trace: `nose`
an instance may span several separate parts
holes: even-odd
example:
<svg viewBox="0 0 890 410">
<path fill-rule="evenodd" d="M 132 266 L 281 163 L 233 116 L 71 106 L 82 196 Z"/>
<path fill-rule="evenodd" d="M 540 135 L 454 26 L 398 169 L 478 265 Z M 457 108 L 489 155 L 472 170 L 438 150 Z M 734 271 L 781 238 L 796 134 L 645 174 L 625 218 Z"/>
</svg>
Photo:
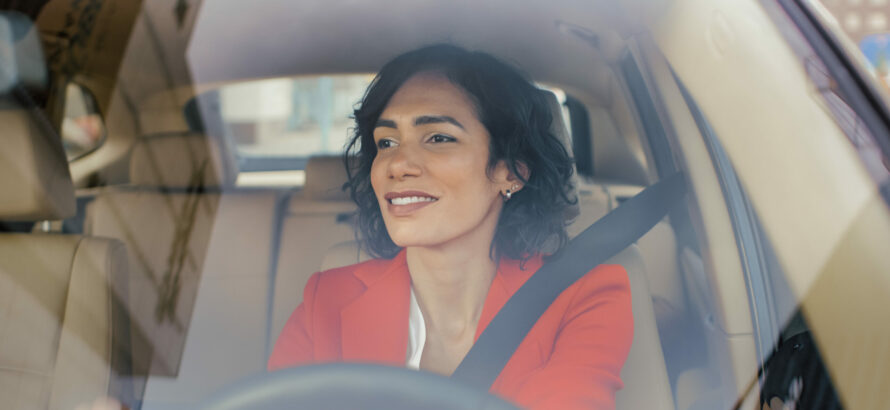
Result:
<svg viewBox="0 0 890 410">
<path fill-rule="evenodd" d="M 397 148 L 391 157 L 388 166 L 388 177 L 391 179 L 402 180 L 406 178 L 419 176 L 422 172 L 419 155 L 411 144 L 403 144 Z"/>
</svg>

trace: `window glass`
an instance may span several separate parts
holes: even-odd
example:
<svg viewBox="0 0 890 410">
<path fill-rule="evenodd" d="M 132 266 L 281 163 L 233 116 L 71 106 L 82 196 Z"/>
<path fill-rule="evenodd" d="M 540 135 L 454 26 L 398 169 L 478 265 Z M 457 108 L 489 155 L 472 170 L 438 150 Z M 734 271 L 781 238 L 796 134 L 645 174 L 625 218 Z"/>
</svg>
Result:
<svg viewBox="0 0 890 410">
<path fill-rule="evenodd" d="M 884 93 L 885 98 L 890 98 L 890 0 L 812 0 L 809 2 L 824 14 L 830 15 L 835 21 L 824 25 L 847 44 L 848 52 L 856 52 L 860 60 L 864 62 L 867 67 L 867 71 L 876 79 Z"/>
<path fill-rule="evenodd" d="M 759 388 L 759 408 L 767 409 L 800 408 L 818 408 L 834 409 L 841 408 L 840 400 L 803 312 L 786 279 L 787 272 L 782 269 L 768 235 L 763 229 L 762 224 L 716 134 L 706 118 L 682 85 L 684 97 L 706 143 L 720 180 L 743 267 L 758 355 L 757 384 L 749 383 L 749 389 Z M 714 350 L 713 340 L 707 349 Z M 745 398 L 750 390 L 740 396 Z"/>
<path fill-rule="evenodd" d="M 356 74 L 356 75 L 310 76 L 253 80 L 224 86 L 215 91 L 219 99 L 219 110 L 224 132 L 235 148 L 239 163 L 238 186 L 302 186 L 305 182 L 304 168 L 309 157 L 321 155 L 340 155 L 352 135 L 354 125 L 353 112 L 373 78 L 374 74 Z M 565 105 L 566 95 L 560 88 L 539 84 L 540 88 L 554 93 L 562 108 L 563 119 L 568 123 L 568 111 Z"/>
<path fill-rule="evenodd" d="M 836 65 L 815 50 L 822 33 L 807 29 L 792 7 L 786 8 L 793 17 L 778 12 L 774 16 L 795 58 L 787 59 L 779 52 L 752 53 L 752 49 L 770 46 L 765 41 L 753 46 L 739 43 L 738 48 L 757 65 L 774 64 L 753 75 L 742 70 L 708 90 L 678 58 L 671 61 L 686 84 L 698 84 L 692 93 L 701 107 L 700 111 L 689 94 L 685 96 L 707 145 L 720 180 L 742 265 L 760 367 L 739 398 L 759 391 L 758 408 L 839 408 L 839 392 L 843 394 L 850 408 L 873 407 L 878 388 L 867 385 L 887 367 L 870 346 L 881 344 L 872 325 L 879 322 L 869 312 L 880 311 L 885 299 L 870 297 L 870 290 L 886 279 L 886 253 L 874 250 L 871 242 L 883 242 L 888 213 L 878 194 L 890 182 L 886 157 L 881 155 L 879 139 L 887 135 L 870 118 L 859 97 L 863 82 L 842 78 Z M 862 33 L 853 44 L 852 33 L 828 26 L 860 55 L 868 54 L 862 44 L 877 32 Z M 871 73 L 887 76 L 878 69 L 888 61 L 876 51 Z M 741 85 L 753 91 L 749 93 L 728 92 Z M 696 69 L 706 70 L 721 67 L 704 63 Z M 856 355 L 843 355 L 845 349 L 856 349 Z M 805 75 L 784 75 L 794 69 Z M 858 73 L 844 70 L 845 75 Z"/>
<path fill-rule="evenodd" d="M 322 76 L 266 79 L 233 84 L 219 88 L 222 117 L 240 156 L 247 157 L 305 157 L 317 155 L 342 153 L 354 125 L 352 114 L 373 77 L 370 73 L 358 75 Z M 559 88 L 541 85 L 542 89 L 553 92 L 561 104 L 565 102 L 565 93 Z"/>
<path fill-rule="evenodd" d="M 341 153 L 348 138 L 353 122 L 351 117 L 355 104 L 360 101 L 364 91 L 372 79 L 372 75 L 342 75 L 268 79 L 239 83 L 220 88 L 220 107 L 222 116 L 240 157 L 307 157 L 312 155 Z"/>
<path fill-rule="evenodd" d="M 61 134 L 67 158 L 71 161 L 79 158 L 98 148 L 105 141 L 106 133 L 103 119 L 98 110 L 97 104 L 92 94 L 85 88 L 75 83 L 69 83 L 65 90 L 65 98 L 64 115 L 61 127 Z"/>
</svg>

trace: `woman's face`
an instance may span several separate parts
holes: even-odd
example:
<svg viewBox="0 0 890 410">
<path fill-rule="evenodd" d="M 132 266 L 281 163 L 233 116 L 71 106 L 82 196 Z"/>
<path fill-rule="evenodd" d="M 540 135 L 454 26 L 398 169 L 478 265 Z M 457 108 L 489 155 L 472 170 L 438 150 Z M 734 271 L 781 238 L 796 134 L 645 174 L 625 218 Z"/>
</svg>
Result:
<svg viewBox="0 0 890 410">
<path fill-rule="evenodd" d="M 490 135 L 477 117 L 473 104 L 464 92 L 441 75 L 432 73 L 421 73 L 409 79 L 393 96 L 379 118 L 374 131 L 374 140 L 378 150 L 371 169 L 371 181 L 389 234 L 396 245 L 403 247 L 435 247 L 466 239 L 469 245 L 487 246 L 492 240 L 503 203 L 500 193 L 515 184 L 503 162 L 487 173 Z"/>
</svg>

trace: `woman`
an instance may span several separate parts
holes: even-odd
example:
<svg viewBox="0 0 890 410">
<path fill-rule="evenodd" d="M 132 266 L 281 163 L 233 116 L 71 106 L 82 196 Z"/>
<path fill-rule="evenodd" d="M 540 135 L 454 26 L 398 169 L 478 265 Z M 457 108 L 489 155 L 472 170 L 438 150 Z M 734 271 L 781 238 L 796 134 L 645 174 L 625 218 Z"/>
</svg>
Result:
<svg viewBox="0 0 890 410">
<path fill-rule="evenodd" d="M 304 363 L 338 361 L 378 362 L 450 375 L 503 304 L 542 264 L 542 260 L 565 244 L 567 218 L 574 204 L 571 161 L 563 145 L 549 130 L 552 119 L 544 94 L 511 67 L 486 54 L 438 44 L 403 54 L 385 65 L 367 91 L 355 115 L 356 131 L 347 149 L 348 188 L 359 209 L 357 231 L 362 244 L 377 259 L 312 275 L 305 288 L 303 301 L 286 324 L 269 359 L 270 370 Z M 626 272 L 620 266 L 600 265 L 560 295 L 527 336 L 490 390 L 520 405 L 537 408 L 614 408 L 614 393 L 622 386 L 619 375 L 633 338 L 630 293 Z"/>
</svg>

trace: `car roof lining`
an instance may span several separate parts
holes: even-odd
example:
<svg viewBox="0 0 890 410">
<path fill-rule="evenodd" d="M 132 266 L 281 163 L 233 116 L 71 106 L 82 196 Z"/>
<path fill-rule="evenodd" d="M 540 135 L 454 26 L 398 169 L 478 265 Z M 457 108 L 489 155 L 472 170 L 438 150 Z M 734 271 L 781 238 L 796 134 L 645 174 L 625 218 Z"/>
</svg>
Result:
<svg viewBox="0 0 890 410">
<path fill-rule="evenodd" d="M 376 72 L 385 61 L 402 52 L 430 43 L 447 42 L 488 52 L 516 65 L 536 81 L 559 86 L 589 106 L 610 107 L 617 103 L 613 94 L 620 92 L 613 66 L 627 52 L 626 40 L 644 28 L 649 15 L 656 15 L 669 0 L 634 0 L 618 3 L 608 0 L 555 0 L 546 4 L 530 3 L 518 7 L 511 0 L 489 0 L 483 5 L 467 0 L 436 4 L 406 0 L 395 0 L 382 7 L 378 4 L 322 5 L 315 1 L 295 2 L 268 0 L 247 3 L 233 0 L 216 0 L 202 4 L 179 30 L 173 25 L 169 8 L 157 2 L 145 2 L 135 22 L 115 80 L 111 84 L 124 98 L 139 119 L 140 128 L 162 125 L 166 128 L 155 130 L 139 129 L 136 136 L 159 131 L 181 131 L 181 105 L 193 96 L 224 84 L 265 78 Z M 619 125 L 619 134 L 625 134 L 623 123 Z"/>
<path fill-rule="evenodd" d="M 519 7 L 511 0 L 488 0 L 482 8 L 478 2 L 464 0 L 435 4 L 405 0 L 389 1 L 384 8 L 373 2 L 333 6 L 315 1 L 292 2 L 264 0 L 259 3 L 234 0 L 215 0 L 201 5 L 195 17 L 179 30 L 169 27 L 169 7 L 157 2 L 146 2 L 133 30 L 129 48 L 159 47 L 154 54 L 127 49 L 123 64 L 143 68 L 157 65 L 158 56 L 166 66 L 164 81 L 146 81 L 128 85 L 127 94 L 138 103 L 158 91 L 159 86 L 167 89 L 181 86 L 299 75 L 376 72 L 386 61 L 407 50 L 434 43 L 446 42 L 488 52 L 516 65 L 536 80 L 584 90 L 600 99 L 606 99 L 610 88 L 607 67 L 623 55 L 626 39 L 643 28 L 641 9 L 657 11 L 666 0 L 617 2 L 606 0 L 585 1 L 557 0 L 544 3 L 528 2 Z M 152 37 L 135 44 L 138 37 Z M 639 16 L 632 21 L 627 15 Z"/>
</svg>

